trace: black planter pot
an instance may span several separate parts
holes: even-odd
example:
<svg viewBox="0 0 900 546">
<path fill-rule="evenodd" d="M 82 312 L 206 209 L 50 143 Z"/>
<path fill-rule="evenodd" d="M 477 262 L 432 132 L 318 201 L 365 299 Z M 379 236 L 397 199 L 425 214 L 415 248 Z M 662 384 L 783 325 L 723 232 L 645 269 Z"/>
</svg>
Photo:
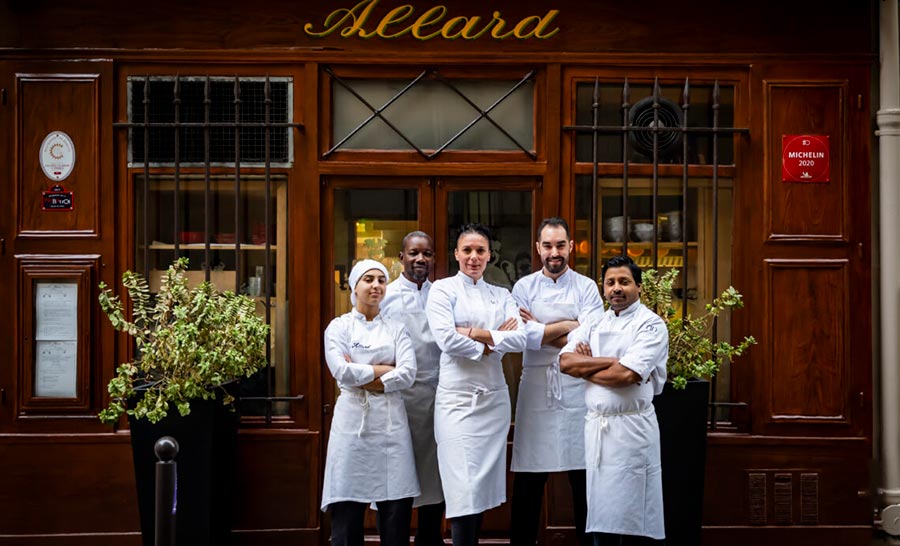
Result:
<svg viewBox="0 0 900 546">
<path fill-rule="evenodd" d="M 668 382 L 662 393 L 653 400 L 660 430 L 661 457 L 666 541 L 667 546 L 696 546 L 700 545 L 703 506 L 709 391 L 709 382 L 702 380 L 689 381 L 685 390 L 675 390 Z"/>
<path fill-rule="evenodd" d="M 172 405 L 166 418 L 154 425 L 145 419 L 136 420 L 129 417 L 143 546 L 154 546 L 154 509 L 155 465 L 157 461 L 154 451 L 154 444 L 161 436 L 172 436 L 179 443 L 179 452 L 175 460 L 177 464 L 177 494 L 176 537 L 178 545 L 205 546 L 229 544 L 235 469 L 235 458 L 239 414 L 224 407 L 220 400 L 191 400 L 191 413 L 183 418 Z"/>
</svg>

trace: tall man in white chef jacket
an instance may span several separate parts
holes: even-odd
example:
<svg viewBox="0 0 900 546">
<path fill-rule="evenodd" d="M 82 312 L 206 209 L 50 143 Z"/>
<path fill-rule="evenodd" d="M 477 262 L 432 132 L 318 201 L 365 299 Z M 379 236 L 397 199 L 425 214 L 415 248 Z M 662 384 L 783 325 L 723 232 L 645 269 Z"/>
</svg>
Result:
<svg viewBox="0 0 900 546">
<path fill-rule="evenodd" d="M 576 534 L 582 546 L 592 545 L 592 538 L 585 534 L 586 506 L 584 452 L 585 380 L 559 373 L 559 351 L 566 343 L 568 333 L 579 326 L 584 317 L 603 308 L 596 282 L 568 268 L 568 259 L 574 245 L 565 219 L 553 217 L 543 220 L 538 229 L 536 246 L 542 265 L 541 270 L 521 278 L 511 291 L 525 325 L 527 345 L 523 355 L 523 369 L 518 392 L 511 469 L 514 475 L 510 537 L 510 546 L 532 546 L 536 544 L 545 485 L 550 472 L 566 472 L 572 489 Z"/>
<path fill-rule="evenodd" d="M 592 314 L 583 325 L 569 334 L 567 343 L 560 353 L 560 365 L 563 372 L 586 380 L 585 398 L 588 411 L 585 428 L 585 445 L 588 507 L 587 532 L 594 533 L 595 546 L 630 546 L 655 544 L 665 538 L 658 424 L 652 401 L 654 395 L 661 392 L 665 383 L 668 348 L 668 331 L 662 319 L 640 302 L 641 270 L 627 255 L 609 259 L 602 269 L 603 294 L 610 306 L 606 312 Z"/>
<path fill-rule="evenodd" d="M 388 285 L 380 310 L 384 316 L 404 323 L 411 337 L 416 356 L 417 370 L 415 381 L 412 387 L 402 392 L 412 437 L 417 472 L 421 493 L 413 502 L 418 511 L 415 546 L 443 546 L 441 527 L 445 506 L 437 459 L 437 447 L 434 435 L 434 403 L 439 374 L 439 367 L 441 352 L 428 325 L 425 313 L 425 306 L 431 286 L 430 276 L 434 263 L 434 247 L 432 237 L 421 231 L 412 231 L 403 238 L 399 257 L 403 267 L 402 274 Z"/>
</svg>

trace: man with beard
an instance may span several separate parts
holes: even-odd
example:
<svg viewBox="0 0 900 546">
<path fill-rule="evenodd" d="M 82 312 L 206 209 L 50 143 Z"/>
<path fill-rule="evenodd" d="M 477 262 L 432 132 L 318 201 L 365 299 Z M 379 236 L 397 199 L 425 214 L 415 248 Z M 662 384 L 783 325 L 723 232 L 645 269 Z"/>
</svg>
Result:
<svg viewBox="0 0 900 546">
<path fill-rule="evenodd" d="M 572 491 L 576 533 L 581 546 L 588 546 L 591 542 L 585 535 L 586 508 L 584 442 L 584 380 L 560 374 L 559 365 L 559 351 L 566 343 L 568 333 L 577 327 L 589 313 L 602 310 L 602 302 L 596 282 L 568 268 L 568 259 L 574 245 L 565 219 L 553 217 L 543 220 L 538 229 L 536 246 L 543 265 L 542 269 L 519 280 L 511 291 L 526 327 L 527 345 L 523 355 L 523 367 L 518 394 L 511 470 L 515 473 L 512 500 L 511 546 L 534 546 L 537 539 L 545 484 L 550 472 L 567 472 Z"/>
<path fill-rule="evenodd" d="M 421 493 L 414 501 L 414 507 L 418 507 L 418 523 L 415 540 L 415 546 L 444 546 L 441 531 L 441 522 L 444 512 L 444 501 L 437 460 L 437 448 L 434 435 L 434 402 L 439 373 L 440 351 L 429 328 L 425 313 L 425 307 L 431 285 L 429 277 L 433 269 L 434 261 L 433 239 L 423 231 L 413 231 L 403 238 L 399 257 L 403 267 L 402 275 L 387 286 L 385 298 L 381 305 L 381 313 L 385 316 L 404 323 L 412 339 L 417 361 L 417 371 L 415 381 L 412 387 L 402 392 L 412 437 L 417 472 Z"/>
</svg>

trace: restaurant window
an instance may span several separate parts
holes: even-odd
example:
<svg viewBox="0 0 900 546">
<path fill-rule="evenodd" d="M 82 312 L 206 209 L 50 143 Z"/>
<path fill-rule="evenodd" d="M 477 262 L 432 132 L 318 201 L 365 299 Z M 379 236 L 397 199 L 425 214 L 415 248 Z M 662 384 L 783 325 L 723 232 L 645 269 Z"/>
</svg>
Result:
<svg viewBox="0 0 900 546">
<path fill-rule="evenodd" d="M 333 108 L 331 145 L 325 157 L 338 150 L 413 150 L 430 160 L 444 151 L 520 151 L 534 159 L 534 73 L 530 72 L 508 79 L 471 79 L 449 78 L 434 70 L 427 70 L 407 79 L 342 78 L 330 70 Z"/>
<path fill-rule="evenodd" d="M 239 160 L 247 166 L 260 166 L 266 162 L 266 131 L 269 135 L 268 159 L 271 165 L 286 166 L 292 162 L 292 136 L 288 126 L 291 121 L 292 87 L 290 78 L 277 77 L 267 78 L 252 77 L 236 79 L 232 77 L 178 77 L 178 102 L 174 101 L 176 77 L 166 76 L 128 79 L 128 118 L 134 125 L 150 124 L 147 131 L 138 126 L 129 130 L 129 162 L 134 166 L 142 164 L 147 156 L 151 165 L 172 165 L 177 159 L 181 166 L 202 166 L 206 161 L 204 139 L 208 138 L 209 161 L 211 165 L 234 165 L 235 149 L 239 150 Z M 267 99 L 270 128 L 265 128 Z M 239 132 L 234 131 L 236 118 L 241 124 Z M 176 144 L 175 122 L 180 126 Z M 204 135 L 204 124 L 208 117 L 208 126 Z"/>
<path fill-rule="evenodd" d="M 683 120 L 688 128 L 712 127 L 714 114 L 712 93 L 713 85 L 690 85 L 689 108 L 682 109 L 683 85 L 659 85 L 658 107 L 654 108 L 653 83 L 629 83 L 630 101 L 627 118 L 623 120 L 622 96 L 623 88 L 622 83 L 598 83 L 597 90 L 598 105 L 597 124 L 601 126 L 612 126 L 626 124 L 637 127 L 648 127 L 654 123 L 654 109 L 658 112 L 656 122 L 662 128 L 680 128 Z M 705 131 L 687 132 L 687 165 L 712 165 L 712 134 Z M 621 134 L 603 132 L 597 134 L 597 160 L 601 163 L 622 163 L 624 146 Z M 657 153 L 659 164 L 682 164 L 682 134 L 675 132 L 658 133 Z M 628 136 L 628 161 L 634 163 L 653 163 L 653 135 L 649 132 L 630 132 Z M 577 85 L 576 125 L 591 125 L 593 116 L 592 104 L 595 85 L 586 83 Z M 720 128 L 729 128 L 734 126 L 734 87 L 719 86 L 718 123 Z M 732 165 L 734 161 L 733 133 L 723 132 L 718 135 L 718 165 Z M 592 133 L 579 132 L 576 139 L 576 162 L 592 162 Z"/>
<path fill-rule="evenodd" d="M 597 79 L 575 83 L 576 124 L 565 128 L 574 135 L 575 270 L 599 280 L 601 265 L 614 256 L 626 254 L 645 270 L 654 269 L 661 273 L 678 269 L 674 303 L 679 314 L 701 315 L 708 303 L 731 284 L 732 253 L 735 135 L 746 130 L 734 127 L 734 86 L 720 86 L 718 82 L 695 84 L 684 79 L 677 83 L 636 82 L 602 82 Z M 725 366 L 712 383 L 710 427 L 730 426 L 732 421 L 729 366 Z M 712 333 L 718 340 L 731 340 L 731 316 L 726 310 L 718 319 Z"/>
<path fill-rule="evenodd" d="M 267 348 L 268 366 L 240 383 L 242 414 L 250 419 L 265 417 L 266 422 L 290 414 L 290 403 L 301 398 L 288 390 L 291 382 L 288 353 L 287 216 L 288 170 L 272 171 L 291 162 L 291 131 L 298 126 L 290 121 L 292 78 L 251 77 L 247 78 L 142 76 L 128 78 L 128 121 L 114 126 L 129 129 L 129 180 L 133 206 L 134 269 L 147 276 L 152 294 L 159 289 L 161 273 L 178 257 L 189 258 L 188 283 L 192 286 L 208 279 L 217 289 L 244 294 L 255 300 L 257 313 L 271 326 Z"/>
</svg>

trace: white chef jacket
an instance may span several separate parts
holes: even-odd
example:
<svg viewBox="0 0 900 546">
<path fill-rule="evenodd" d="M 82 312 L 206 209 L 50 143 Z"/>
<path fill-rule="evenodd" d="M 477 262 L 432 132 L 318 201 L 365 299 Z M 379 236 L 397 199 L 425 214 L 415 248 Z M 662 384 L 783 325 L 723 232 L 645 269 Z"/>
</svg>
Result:
<svg viewBox="0 0 900 546">
<path fill-rule="evenodd" d="M 500 359 L 505 353 L 522 351 L 525 347 L 525 332 L 515 303 L 507 289 L 488 284 L 483 278 L 476 283 L 461 271 L 456 276 L 435 281 L 425 307 L 429 324 L 441 351 L 439 384 L 435 404 L 435 434 L 438 447 L 439 466 L 446 505 L 446 518 L 481 513 L 506 501 L 506 445 L 510 422 L 510 401 Z M 491 354 L 483 354 L 484 345 L 457 332 L 456 326 L 490 329 L 494 343 Z M 513 331 L 495 330 L 508 318 L 516 318 L 519 327 Z"/>
<path fill-rule="evenodd" d="M 603 308 L 597 284 L 589 278 L 568 268 L 556 281 L 539 271 L 526 276 L 516 283 L 511 295 L 520 307 L 529 310 L 536 319 L 525 323 L 527 346 L 523 356 L 523 367 L 516 408 L 515 427 L 511 468 L 512 472 L 551 472 L 584 469 L 584 419 L 585 415 L 584 380 L 559 373 L 558 357 L 560 349 L 551 345 L 541 346 L 545 325 L 563 320 L 577 320 L 582 323 L 590 314 Z"/>
<path fill-rule="evenodd" d="M 412 442 L 401 392 L 412 385 L 416 374 L 415 354 L 408 334 L 402 324 L 378 315 L 370 322 L 360 311 L 354 310 L 332 320 L 324 334 L 326 362 L 341 391 L 336 402 L 327 450 L 323 489 L 322 511 L 334 502 L 349 501 L 368 503 L 416 497 L 420 492 L 415 470 Z M 367 391 L 359 387 L 374 380 L 373 365 L 395 363 L 395 369 L 381 376 L 385 393 Z M 344 355 L 349 355 L 351 362 L 345 360 Z"/>
<path fill-rule="evenodd" d="M 420 290 L 416 284 L 402 275 L 387 286 L 385 297 L 380 306 L 381 315 L 402 322 L 410 335 L 416 355 L 417 369 L 415 381 L 412 387 L 401 392 L 406 408 L 416 461 L 416 470 L 421 492 L 414 502 L 415 507 L 443 502 L 443 495 L 438 466 L 437 447 L 434 435 L 434 404 L 439 372 L 440 350 L 429 327 L 425 312 L 425 306 L 432 283 L 425 279 Z"/>
<path fill-rule="evenodd" d="M 560 353 L 574 352 L 577 342 L 589 342 L 593 356 L 616 357 L 622 365 L 639 374 L 643 380 L 640 385 L 612 388 L 586 382 L 585 397 L 588 412 L 585 428 L 585 442 L 588 506 L 586 531 L 646 536 L 656 539 L 665 538 L 658 425 L 652 401 L 653 396 L 661 392 L 665 383 L 668 352 L 668 331 L 663 320 L 641 303 L 636 302 L 616 315 L 612 310 L 594 314 L 578 328 L 569 334 L 568 343 Z"/>
</svg>

